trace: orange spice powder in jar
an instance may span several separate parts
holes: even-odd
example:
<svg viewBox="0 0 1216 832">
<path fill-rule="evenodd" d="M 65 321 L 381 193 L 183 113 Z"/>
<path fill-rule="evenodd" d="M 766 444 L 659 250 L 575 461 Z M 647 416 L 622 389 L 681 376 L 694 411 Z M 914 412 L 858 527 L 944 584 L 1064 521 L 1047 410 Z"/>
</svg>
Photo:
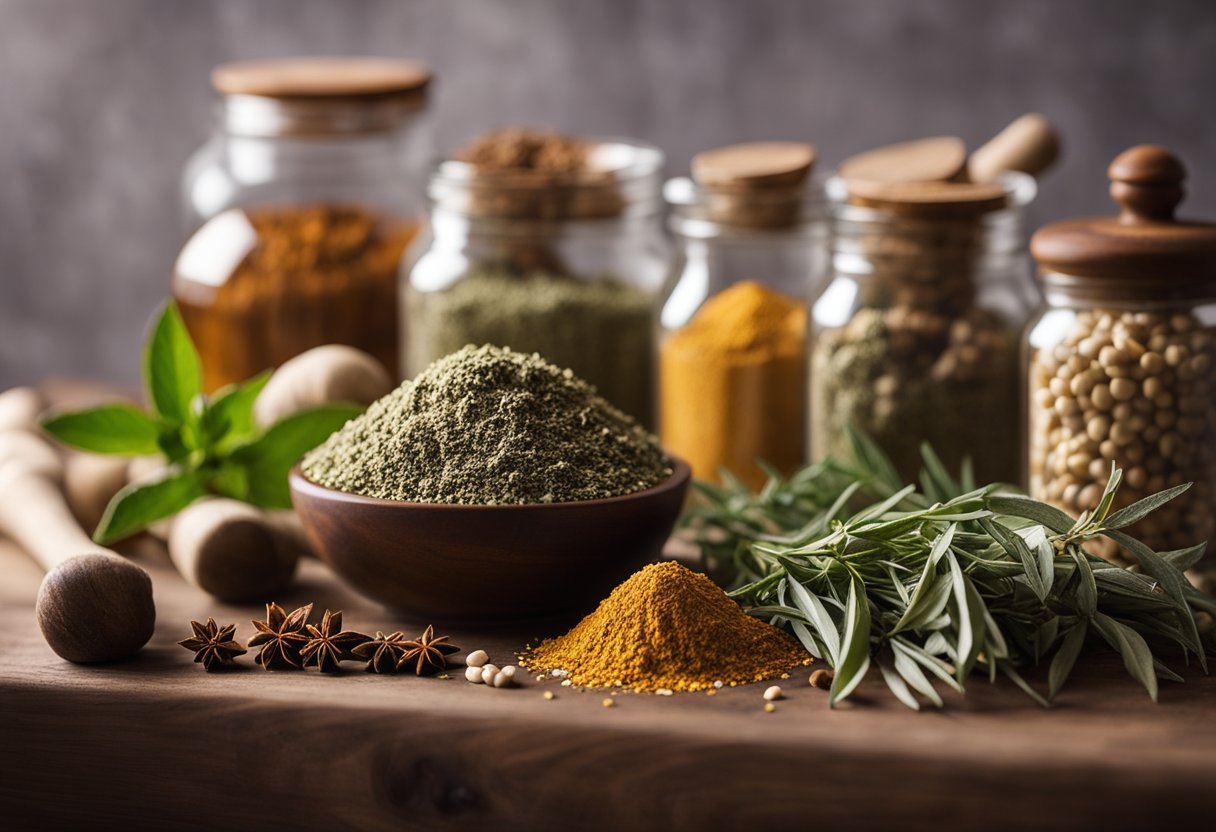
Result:
<svg viewBox="0 0 1216 832">
<path fill-rule="evenodd" d="M 715 481 L 724 467 L 755 489 L 761 487 L 768 476 L 755 464 L 758 458 L 784 473 L 791 473 L 805 462 L 805 357 L 807 305 L 750 280 L 731 286 L 708 300 L 686 325 L 669 335 L 660 348 L 661 434 L 666 449 L 688 461 L 696 477 Z"/>
<path fill-rule="evenodd" d="M 196 233 L 180 255 L 174 281 L 174 295 L 203 360 L 205 386 L 208 392 L 273 367 L 312 347 L 333 343 L 351 345 L 374 355 L 396 377 L 398 364 L 398 269 L 404 250 L 418 230 L 418 223 L 392 220 L 370 209 L 351 205 L 318 204 L 230 210 L 212 219 Z"/>
</svg>

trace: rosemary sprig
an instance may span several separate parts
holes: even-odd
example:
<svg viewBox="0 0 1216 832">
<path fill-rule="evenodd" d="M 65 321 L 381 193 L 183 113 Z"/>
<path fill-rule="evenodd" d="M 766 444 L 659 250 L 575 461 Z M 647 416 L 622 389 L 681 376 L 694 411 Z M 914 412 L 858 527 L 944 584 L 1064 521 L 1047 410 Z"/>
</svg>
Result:
<svg viewBox="0 0 1216 832">
<path fill-rule="evenodd" d="M 1201 558 L 1205 544 L 1158 554 L 1122 530 L 1186 491 L 1181 485 L 1112 512 L 1122 473 L 1114 468 L 1098 508 L 1075 519 L 1055 508 L 996 485 L 976 489 L 967 472 L 956 482 L 927 447 L 920 487 L 900 487 L 889 464 L 868 439 L 854 432 L 852 460 L 826 460 L 784 480 L 776 474 L 758 495 L 729 478 L 724 487 L 698 485 L 706 500 L 685 518 L 710 565 L 733 576 L 733 596 L 753 613 L 789 629 L 811 653 L 836 669 L 830 700 L 833 705 L 848 696 L 875 665 L 895 696 L 910 708 L 942 704 L 937 684 L 963 692 L 974 670 L 1009 679 L 1045 707 L 1065 684 L 1088 636 L 1098 637 L 1120 653 L 1127 670 L 1156 701 L 1158 678 L 1182 680 L 1155 656 L 1149 643 L 1178 645 L 1186 659 L 1193 654 L 1206 673 L 1209 643 L 1200 634 L 1196 613 L 1216 614 L 1216 600 L 1190 586 L 1183 572 Z M 1084 544 L 1103 535 L 1137 556 L 1139 570 L 1124 569 L 1085 551 Z M 1049 659 L 1046 696 L 1035 690 L 1017 670 Z"/>
</svg>

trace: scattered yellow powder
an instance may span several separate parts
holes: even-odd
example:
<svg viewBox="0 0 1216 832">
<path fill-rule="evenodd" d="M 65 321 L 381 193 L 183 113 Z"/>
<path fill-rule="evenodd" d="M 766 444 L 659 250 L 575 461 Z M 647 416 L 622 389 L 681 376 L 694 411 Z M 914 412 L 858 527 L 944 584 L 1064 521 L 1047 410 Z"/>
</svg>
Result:
<svg viewBox="0 0 1216 832">
<path fill-rule="evenodd" d="M 757 457 L 790 474 L 805 462 L 806 363 L 807 306 L 803 300 L 788 297 L 753 281 L 745 281 L 726 289 L 705 302 L 688 324 L 671 334 L 662 345 L 660 359 L 661 416 L 660 431 L 665 448 L 689 462 L 696 477 L 714 481 L 724 466 L 754 487 L 760 487 L 766 476 L 755 464 Z"/>
<path fill-rule="evenodd" d="M 715 690 L 715 686 L 742 684 L 767 680 L 812 662 L 808 653 L 786 633 L 747 614 L 708 578 L 672 561 L 644 567 L 619 586 L 589 615 L 565 635 L 545 641 L 519 657 L 522 666 L 534 672 L 562 674 L 570 684 L 588 688 L 622 687 L 642 692 Z"/>
</svg>

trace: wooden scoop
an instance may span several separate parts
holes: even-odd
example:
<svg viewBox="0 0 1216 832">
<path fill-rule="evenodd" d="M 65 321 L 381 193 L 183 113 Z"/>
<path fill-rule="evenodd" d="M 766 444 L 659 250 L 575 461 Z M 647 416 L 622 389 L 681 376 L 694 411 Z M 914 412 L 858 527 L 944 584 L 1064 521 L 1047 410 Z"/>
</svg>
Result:
<svg viewBox="0 0 1216 832">
<path fill-rule="evenodd" d="M 141 568 L 93 542 L 78 525 L 66 501 L 61 487 L 63 468 L 59 453 L 41 438 L 20 430 L 0 434 L 0 530 L 30 554 L 47 572 L 37 598 L 36 615 L 45 640 L 58 655 L 72 662 L 89 663 L 117 660 L 134 654 L 151 638 L 156 620 L 150 578 Z"/>
</svg>

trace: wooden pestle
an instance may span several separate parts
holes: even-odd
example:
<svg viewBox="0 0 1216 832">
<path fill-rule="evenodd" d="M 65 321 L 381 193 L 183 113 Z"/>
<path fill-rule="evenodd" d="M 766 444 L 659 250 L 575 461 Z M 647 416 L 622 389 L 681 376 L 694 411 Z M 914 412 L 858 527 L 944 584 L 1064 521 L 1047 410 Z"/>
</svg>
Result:
<svg viewBox="0 0 1216 832">
<path fill-rule="evenodd" d="M 62 491 L 63 462 L 55 449 L 36 435 L 21 431 L 9 431 L 0 436 L 0 533 L 4 533 L 42 565 L 47 572 L 39 591 L 36 604 L 37 621 L 47 642 L 58 655 L 72 662 L 89 663 L 117 660 L 134 654 L 151 638 L 156 620 L 150 577 L 140 567 L 94 543 L 77 524 Z"/>
<path fill-rule="evenodd" d="M 1059 155 L 1060 145 L 1058 136 L 1045 117 L 1037 113 L 1029 113 L 1018 118 L 970 155 L 967 164 L 968 174 L 972 182 L 985 183 L 994 181 L 1005 171 L 1017 171 L 1036 176 L 1055 162 Z"/>
<path fill-rule="evenodd" d="M 195 502 L 177 514 L 170 524 L 167 540 L 170 557 L 180 573 L 189 583 L 222 600 L 265 600 L 285 586 L 293 577 L 301 550 L 281 532 L 264 511 L 247 503 L 222 497 L 206 497 Z"/>
</svg>

